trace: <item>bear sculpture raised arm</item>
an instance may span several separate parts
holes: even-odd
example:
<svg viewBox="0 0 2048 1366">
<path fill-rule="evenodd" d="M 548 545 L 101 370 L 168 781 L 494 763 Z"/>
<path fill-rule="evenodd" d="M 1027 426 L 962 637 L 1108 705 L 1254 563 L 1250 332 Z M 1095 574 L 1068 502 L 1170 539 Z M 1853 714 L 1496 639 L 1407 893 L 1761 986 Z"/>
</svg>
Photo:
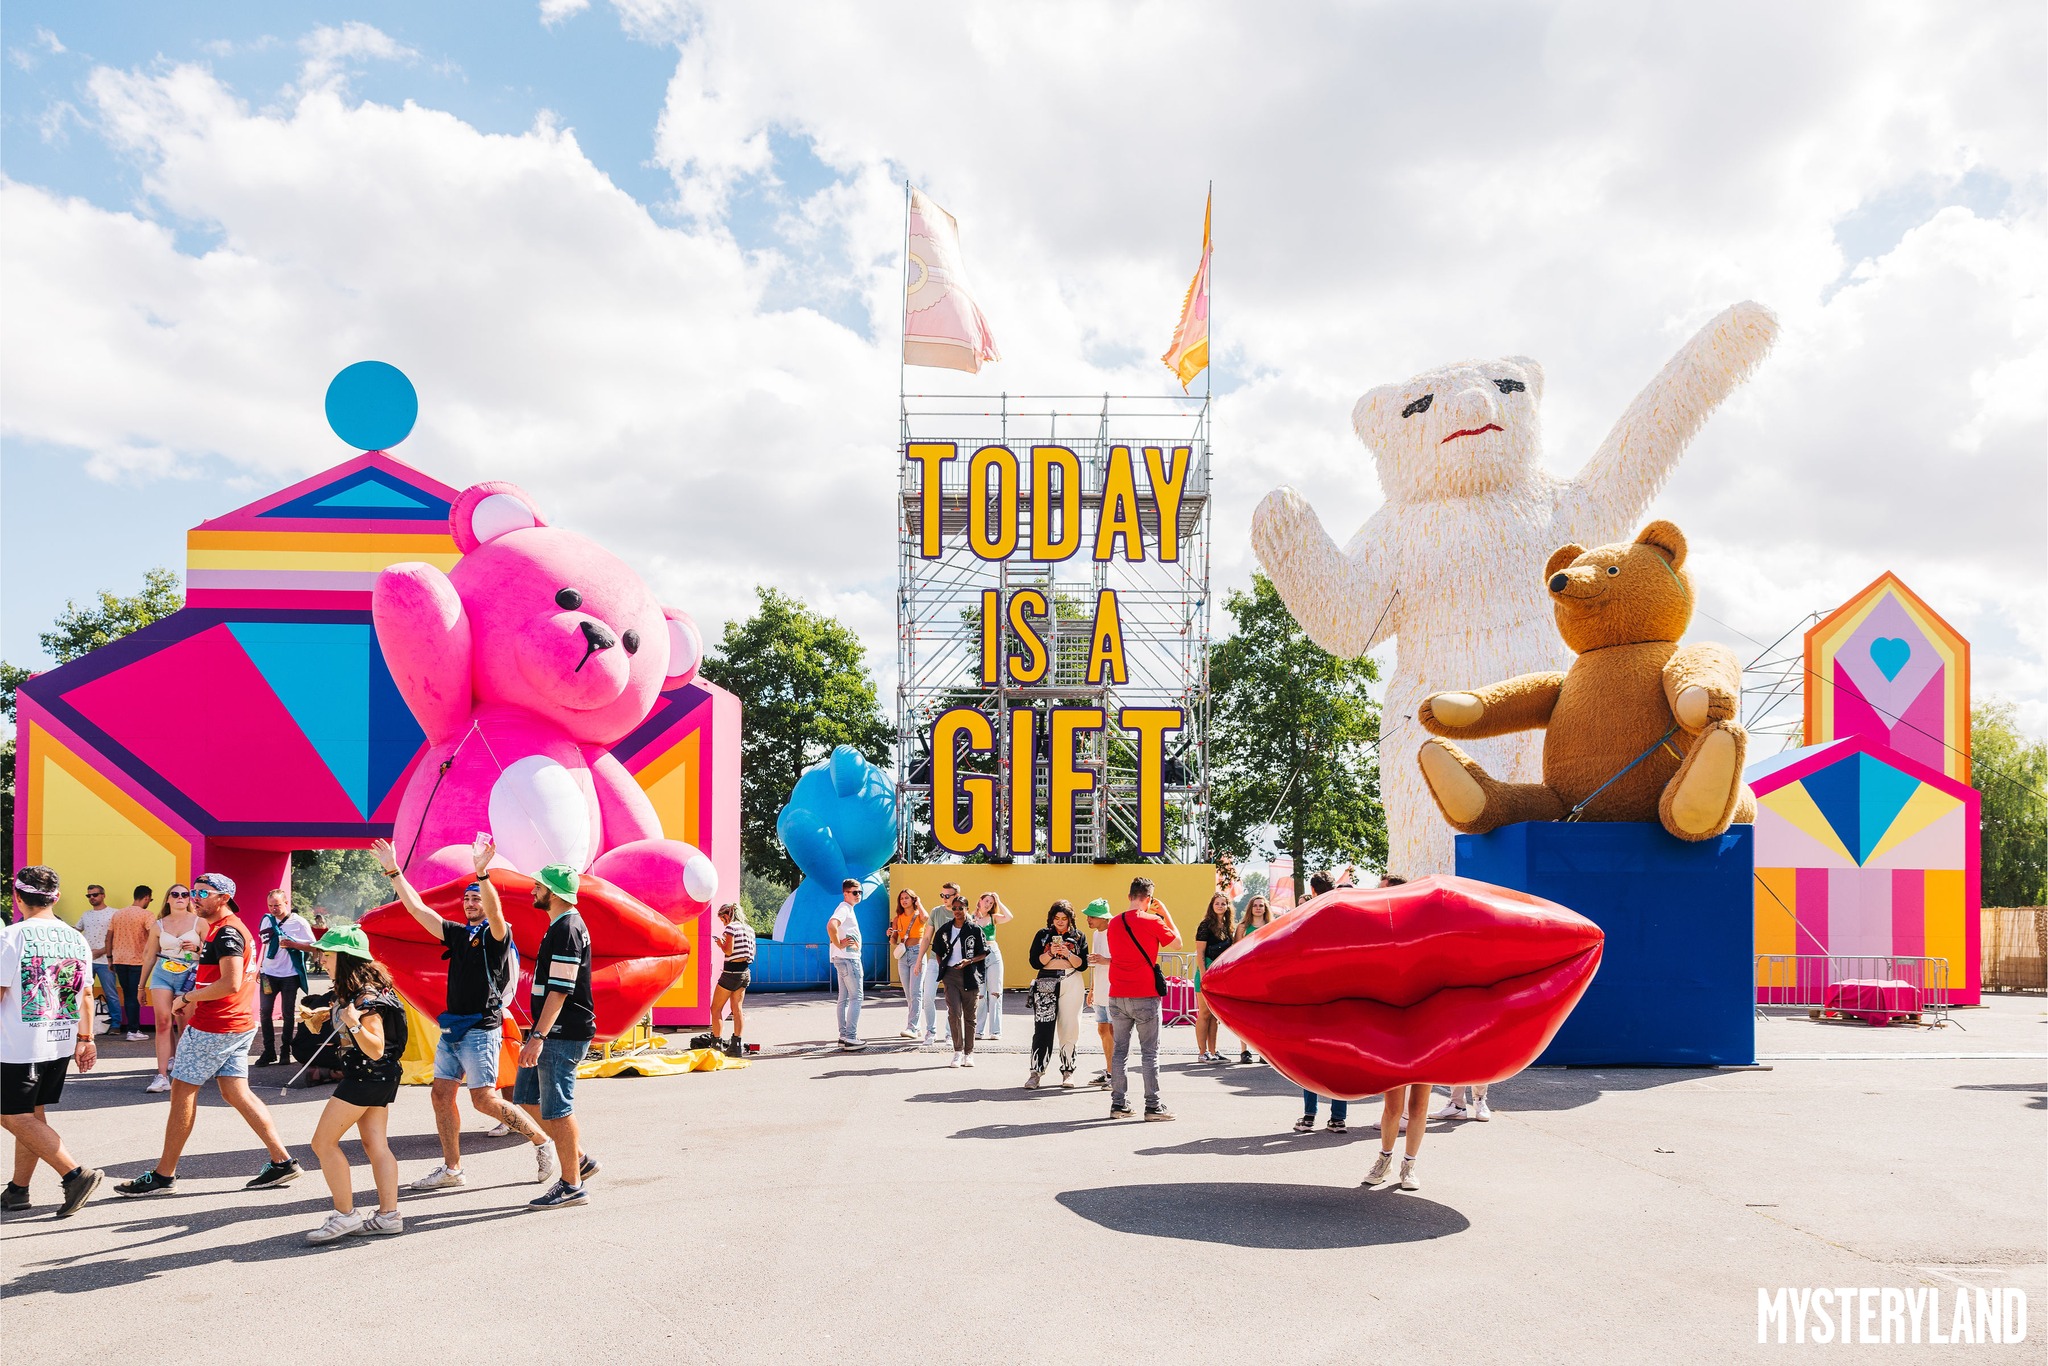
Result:
<svg viewBox="0 0 2048 1366">
<path fill-rule="evenodd" d="M 861 885 L 862 899 L 858 916 L 867 944 L 878 942 L 886 920 L 885 869 L 896 848 L 894 789 L 886 773 L 847 745 L 838 745 L 826 761 L 802 773 L 777 820 L 777 835 L 804 876 L 776 920 L 775 939 L 784 941 L 823 942 L 827 921 L 842 901 L 842 883 L 850 877 Z"/>
<path fill-rule="evenodd" d="M 1573 815 L 1591 821 L 1659 821 L 1677 839 L 1700 842 L 1755 819 L 1755 799 L 1742 778 L 1747 736 L 1738 723 L 1741 667 L 1730 650 L 1716 643 L 1679 644 L 1693 612 L 1694 589 L 1685 569 L 1686 539 L 1673 523 L 1656 520 L 1633 541 L 1586 550 L 1574 543 L 1555 550 L 1543 572 L 1559 631 L 1576 657 L 1567 671 L 1531 673 L 1465 690 L 1434 693 L 1420 704 L 1418 720 L 1434 737 L 1419 749 L 1419 768 L 1444 818 L 1459 832 L 1482 833 L 1520 821 L 1555 821 Z M 1542 779 L 1534 782 L 1501 781 L 1449 739 L 1473 739 L 1525 731 L 1542 731 Z"/>
</svg>

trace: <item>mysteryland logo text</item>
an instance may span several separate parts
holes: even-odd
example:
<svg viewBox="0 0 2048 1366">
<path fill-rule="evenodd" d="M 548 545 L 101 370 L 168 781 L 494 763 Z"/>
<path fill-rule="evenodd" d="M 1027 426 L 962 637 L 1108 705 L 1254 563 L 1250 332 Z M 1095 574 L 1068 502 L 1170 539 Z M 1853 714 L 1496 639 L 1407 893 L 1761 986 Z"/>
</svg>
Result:
<svg viewBox="0 0 2048 1366">
<path fill-rule="evenodd" d="M 1757 1341 L 1799 1344 L 1859 1343 L 1864 1344 L 2013 1344 L 2025 1341 L 2027 1333 L 2026 1292 L 2017 1288 L 1959 1288 L 1947 1291 L 1931 1287 L 1782 1287 L 1757 1290 Z"/>
</svg>

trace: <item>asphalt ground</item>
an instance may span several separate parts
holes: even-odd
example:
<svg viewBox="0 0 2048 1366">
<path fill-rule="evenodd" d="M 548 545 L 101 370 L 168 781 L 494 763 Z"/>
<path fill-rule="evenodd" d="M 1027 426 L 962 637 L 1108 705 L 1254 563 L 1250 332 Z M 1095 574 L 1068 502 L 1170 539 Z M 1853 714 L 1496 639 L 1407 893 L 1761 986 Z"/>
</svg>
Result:
<svg viewBox="0 0 2048 1366">
<path fill-rule="evenodd" d="M 1348 1134 L 1294 1135 L 1300 1093 L 1268 1066 L 1195 1064 L 1190 1029 L 1168 1029 L 1164 1088 L 1175 1122 L 1110 1121 L 1103 1091 L 1023 1090 L 1029 1029 L 1018 1002 L 972 1071 L 892 1037 L 904 1011 L 896 992 L 870 997 L 861 1054 L 837 1051 L 828 997 L 756 997 L 747 1035 L 763 1052 L 744 1070 L 580 1083 L 586 1146 L 605 1164 L 586 1208 L 530 1212 L 532 1160 L 515 1140 L 488 1140 L 464 1101 L 467 1187 L 403 1199 L 406 1233 L 315 1248 L 302 1240 L 329 1207 L 317 1172 L 282 1190 L 242 1192 L 264 1156 L 241 1120 L 209 1091 L 175 1193 L 137 1203 L 110 1190 L 154 1161 L 165 1107 L 141 1090 L 152 1070 L 146 1043 L 111 1042 L 97 1071 L 73 1079 L 54 1118 L 81 1159 L 109 1170 L 110 1182 L 73 1220 L 54 1221 L 55 1178 L 39 1170 L 32 1209 L 0 1224 L 0 1353 L 17 1366 L 118 1355 L 237 1362 L 780 1361 L 1677 1362 L 1767 1359 L 2048 1360 L 2048 1002 L 2039 996 L 1998 998 L 1940 1031 L 1772 1018 L 1757 1025 L 1767 1070 L 1533 1070 L 1495 1087 L 1493 1122 L 1430 1125 L 1416 1193 L 1359 1186 L 1375 1150 L 1377 1104 L 1355 1105 Z M 1937 1287 L 1944 1312 L 1958 1289 L 2025 1289 L 2029 1340 L 2020 1346 L 1757 1345 L 1757 1290 L 1781 1287 Z M 390 1121 L 404 1180 L 439 1161 L 426 1089 L 405 1088 Z M 259 1069 L 257 1085 L 301 1161 L 326 1088 L 278 1095 L 288 1070 Z"/>
</svg>

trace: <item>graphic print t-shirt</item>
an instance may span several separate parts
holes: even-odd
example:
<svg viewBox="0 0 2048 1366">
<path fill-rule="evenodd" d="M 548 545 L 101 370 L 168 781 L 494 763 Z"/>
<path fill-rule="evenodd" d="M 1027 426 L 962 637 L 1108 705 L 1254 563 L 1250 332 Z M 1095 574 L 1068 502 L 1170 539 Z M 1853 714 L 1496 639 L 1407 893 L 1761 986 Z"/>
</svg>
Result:
<svg viewBox="0 0 2048 1366">
<path fill-rule="evenodd" d="M 40 1063 L 70 1057 L 76 1044 L 84 990 L 91 977 L 91 953 L 86 941 L 75 929 L 51 917 L 38 917 L 0 928 L 0 982 L 6 989 L 0 1000 L 0 1060 L 10 1064 Z"/>
<path fill-rule="evenodd" d="M 537 1025 L 542 1016 L 547 996 L 552 992 L 567 992 L 567 996 L 546 1038 L 569 1041 L 589 1041 L 594 1037 L 595 1025 L 591 981 L 591 946 L 588 931 L 579 914 L 570 910 L 554 920 L 543 938 L 535 960 L 530 1008 L 532 1019 Z"/>
<path fill-rule="evenodd" d="M 202 921 L 201 932 L 204 937 L 194 981 L 194 991 L 219 981 L 223 962 L 239 957 L 243 963 L 242 985 L 234 994 L 196 1003 L 189 1017 L 190 1026 L 207 1032 L 231 1034 L 255 1030 L 257 1023 L 256 999 L 260 984 L 256 968 L 256 944 L 245 923 L 229 912 L 209 932 Z"/>
</svg>

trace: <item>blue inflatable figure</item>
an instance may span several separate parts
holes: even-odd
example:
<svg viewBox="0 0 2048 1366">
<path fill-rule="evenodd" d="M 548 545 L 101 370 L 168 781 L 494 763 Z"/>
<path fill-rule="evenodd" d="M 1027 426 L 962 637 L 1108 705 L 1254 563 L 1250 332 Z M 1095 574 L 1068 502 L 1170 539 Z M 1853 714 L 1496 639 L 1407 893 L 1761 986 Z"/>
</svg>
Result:
<svg viewBox="0 0 2048 1366">
<path fill-rule="evenodd" d="M 842 745 L 823 763 L 802 773 L 777 821 L 777 835 L 804 876 L 776 918 L 775 940 L 793 944 L 824 943 L 827 922 L 842 901 L 842 881 L 853 877 L 862 886 L 858 917 L 862 932 L 865 973 L 871 976 L 887 972 L 887 866 L 896 848 L 894 789 L 889 777 L 850 746 Z M 820 961 L 818 985 L 830 980 Z"/>
</svg>

